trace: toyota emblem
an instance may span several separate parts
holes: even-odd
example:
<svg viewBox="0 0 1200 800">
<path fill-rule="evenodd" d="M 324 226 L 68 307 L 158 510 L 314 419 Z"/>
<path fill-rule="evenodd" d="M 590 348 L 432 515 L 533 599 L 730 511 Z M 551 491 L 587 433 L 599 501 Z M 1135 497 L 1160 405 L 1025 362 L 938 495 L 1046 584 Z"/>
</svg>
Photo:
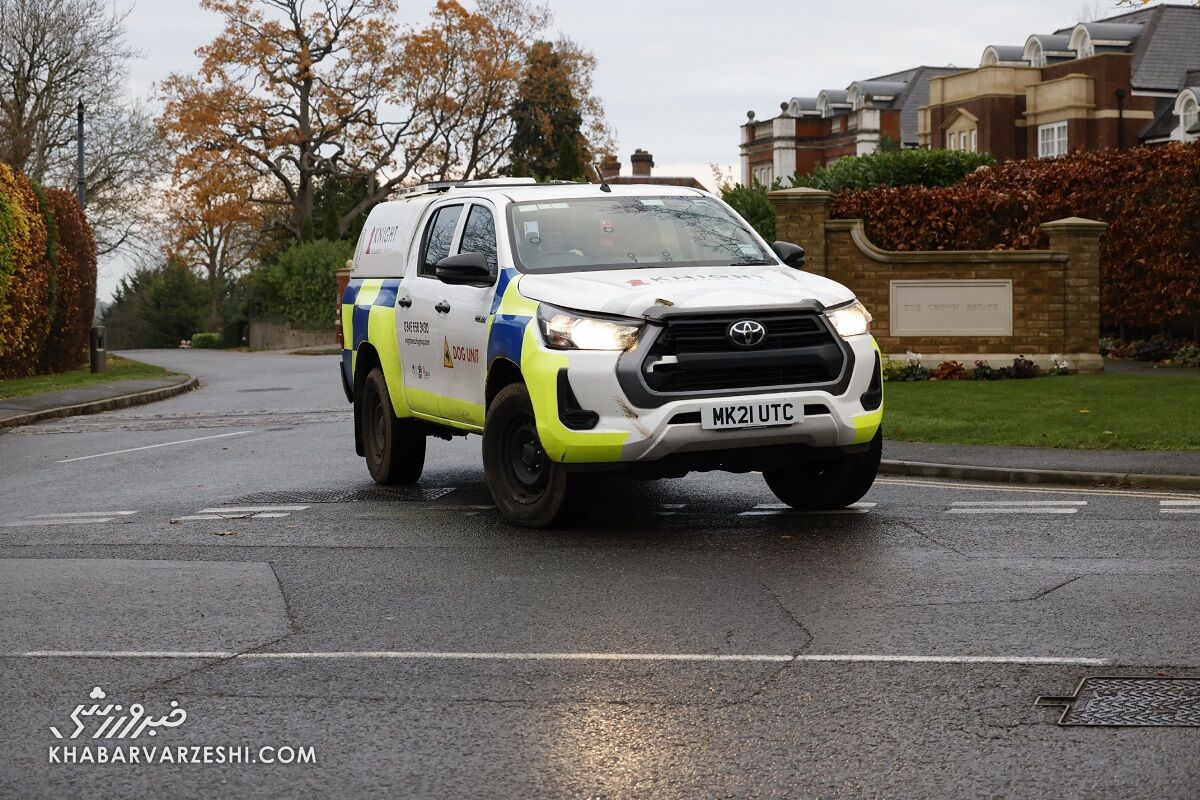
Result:
<svg viewBox="0 0 1200 800">
<path fill-rule="evenodd" d="M 759 322 L 755 320 L 740 320 L 731 324 L 727 331 L 727 337 L 732 344 L 738 347 L 749 348 L 758 346 L 765 340 L 766 328 Z"/>
</svg>

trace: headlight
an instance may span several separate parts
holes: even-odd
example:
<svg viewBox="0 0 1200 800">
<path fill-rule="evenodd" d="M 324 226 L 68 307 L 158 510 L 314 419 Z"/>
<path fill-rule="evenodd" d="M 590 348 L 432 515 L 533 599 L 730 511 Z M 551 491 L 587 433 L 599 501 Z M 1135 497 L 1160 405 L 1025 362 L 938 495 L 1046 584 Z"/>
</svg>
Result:
<svg viewBox="0 0 1200 800">
<path fill-rule="evenodd" d="M 634 344 L 641 329 L 641 324 L 631 321 L 624 323 L 584 316 L 542 304 L 538 310 L 538 317 L 544 339 L 549 347 L 557 349 L 606 350 L 620 351 L 630 349 Z"/>
<path fill-rule="evenodd" d="M 828 317 L 837 331 L 844 338 L 869 332 L 872 316 L 862 304 L 856 300 L 849 304 L 826 312 Z"/>
</svg>

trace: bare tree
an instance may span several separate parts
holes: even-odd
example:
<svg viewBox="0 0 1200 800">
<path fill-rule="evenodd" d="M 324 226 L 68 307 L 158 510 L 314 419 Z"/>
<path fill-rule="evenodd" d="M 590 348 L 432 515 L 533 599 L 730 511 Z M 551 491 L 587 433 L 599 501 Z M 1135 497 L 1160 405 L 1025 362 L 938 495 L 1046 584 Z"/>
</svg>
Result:
<svg viewBox="0 0 1200 800">
<path fill-rule="evenodd" d="M 154 179 L 158 161 L 151 114 L 141 105 L 125 97 L 127 63 L 135 54 L 125 43 L 124 14 L 115 10 L 103 0 L 0 0 L 0 158 L 38 182 L 75 187 L 75 108 L 82 99 L 87 113 L 86 185 L 88 196 L 88 217 L 95 230 L 99 254 L 107 253 L 127 243 L 142 222 L 142 190 Z"/>
</svg>

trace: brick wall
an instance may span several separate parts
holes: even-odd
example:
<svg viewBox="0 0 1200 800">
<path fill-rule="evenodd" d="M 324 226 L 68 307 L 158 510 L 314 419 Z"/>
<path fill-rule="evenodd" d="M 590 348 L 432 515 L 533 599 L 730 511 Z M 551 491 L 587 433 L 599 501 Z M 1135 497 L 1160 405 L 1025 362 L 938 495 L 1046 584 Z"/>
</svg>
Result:
<svg viewBox="0 0 1200 800">
<path fill-rule="evenodd" d="M 1023 354 L 1047 366 L 1050 354 L 1061 354 L 1079 371 L 1097 371 L 1103 366 L 1099 354 L 1099 236 L 1105 224 L 1074 218 L 1044 224 L 1052 246 L 1046 251 L 883 251 L 867 240 L 861 220 L 829 220 L 830 193 L 809 189 L 790 189 L 770 193 L 776 210 L 776 237 L 803 245 L 808 255 L 806 270 L 835 280 L 851 288 L 874 316 L 873 332 L 883 351 L 896 357 L 910 351 L 920 352 L 931 365 L 951 357 L 964 362 L 986 357 L 996 366 Z M 891 332 L 891 282 L 895 280 L 962 280 L 966 279 L 1010 280 L 1012 284 L 1012 334 L 1007 336 L 893 336 Z"/>
</svg>

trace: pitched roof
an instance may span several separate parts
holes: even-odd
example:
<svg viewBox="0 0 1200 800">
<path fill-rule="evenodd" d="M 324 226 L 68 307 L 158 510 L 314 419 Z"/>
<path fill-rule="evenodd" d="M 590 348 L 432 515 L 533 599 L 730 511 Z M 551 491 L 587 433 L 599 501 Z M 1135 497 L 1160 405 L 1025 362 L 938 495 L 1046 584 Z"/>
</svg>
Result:
<svg viewBox="0 0 1200 800">
<path fill-rule="evenodd" d="M 918 119 L 918 108 L 929 103 L 929 82 L 931 78 L 963 71 L 960 67 L 939 67 L 921 66 L 909 71 L 912 73 L 904 90 L 891 107 L 900 107 L 900 127 L 902 143 L 916 145 L 917 141 Z"/>
<path fill-rule="evenodd" d="M 1138 40 L 1134 50 L 1131 82 L 1134 89 L 1175 92 L 1180 89 L 1188 70 L 1200 69 L 1200 7 L 1176 6 L 1156 6 L 1146 11 L 1152 13 L 1145 32 Z"/>
<path fill-rule="evenodd" d="M 1163 140 L 1169 138 L 1174 130 L 1179 124 L 1179 118 L 1174 112 L 1174 101 L 1163 98 L 1156 98 L 1155 105 L 1155 117 L 1148 125 L 1139 132 L 1139 139 L 1143 141 Z"/>
</svg>

